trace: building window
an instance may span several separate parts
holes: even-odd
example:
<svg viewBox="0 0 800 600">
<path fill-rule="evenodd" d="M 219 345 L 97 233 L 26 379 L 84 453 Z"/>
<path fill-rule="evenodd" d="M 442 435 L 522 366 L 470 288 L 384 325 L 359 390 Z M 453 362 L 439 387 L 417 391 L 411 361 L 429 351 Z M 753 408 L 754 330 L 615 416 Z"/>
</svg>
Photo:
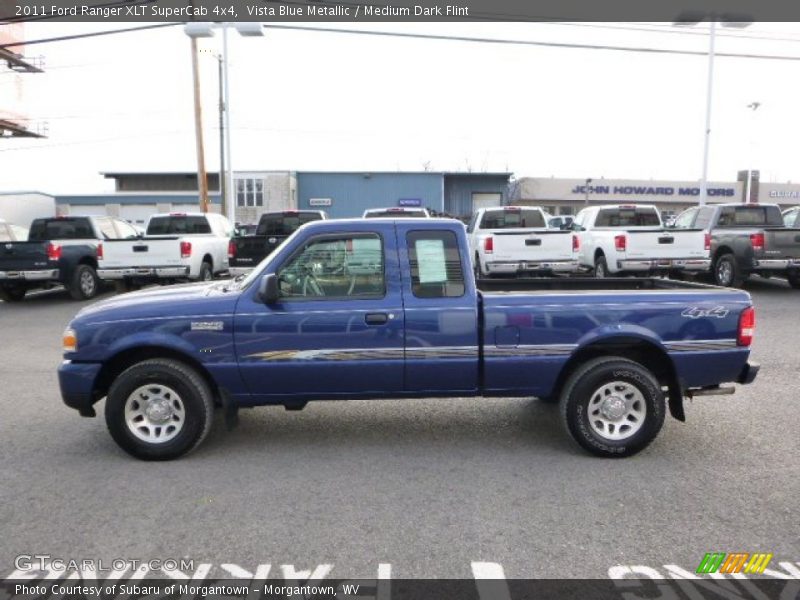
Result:
<svg viewBox="0 0 800 600">
<path fill-rule="evenodd" d="M 263 179 L 246 178 L 244 179 L 238 179 L 236 183 L 237 197 L 237 206 L 246 207 L 264 206 L 264 202 Z"/>
</svg>

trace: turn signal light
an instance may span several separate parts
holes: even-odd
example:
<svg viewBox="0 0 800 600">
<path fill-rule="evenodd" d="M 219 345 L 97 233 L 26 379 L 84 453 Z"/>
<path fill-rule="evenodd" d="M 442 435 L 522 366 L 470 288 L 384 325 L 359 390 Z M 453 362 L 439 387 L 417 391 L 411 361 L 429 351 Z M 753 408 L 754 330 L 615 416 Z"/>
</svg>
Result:
<svg viewBox="0 0 800 600">
<path fill-rule="evenodd" d="M 740 314 L 737 339 L 737 345 L 746 347 L 751 345 L 753 339 L 755 328 L 755 311 L 753 307 L 748 307 Z"/>
<path fill-rule="evenodd" d="M 711 234 L 707 232 L 704 235 L 704 249 L 708 252 L 711 248 Z"/>
<path fill-rule="evenodd" d="M 764 233 L 757 233 L 755 234 L 751 234 L 750 237 L 751 243 L 755 251 L 763 251 L 765 243 L 765 238 Z"/>
<path fill-rule="evenodd" d="M 74 330 L 70 329 L 66 329 L 63 334 L 62 339 L 63 352 L 77 352 L 77 337 Z"/>
<path fill-rule="evenodd" d="M 580 240 L 577 235 L 573 234 L 572 239 L 572 251 L 577 253 L 580 249 Z"/>
<path fill-rule="evenodd" d="M 61 259 L 62 255 L 62 248 L 59 244 L 48 243 L 46 250 L 48 260 L 57 261 Z"/>
<path fill-rule="evenodd" d="M 231 259 L 235 258 L 237 249 L 235 241 L 231 240 L 229 241 L 228 252 L 228 258 Z"/>
<path fill-rule="evenodd" d="M 183 241 L 180 244 L 181 258 L 187 258 L 191 257 L 192 251 L 192 246 L 191 242 Z"/>
<path fill-rule="evenodd" d="M 104 257 L 103 245 L 104 244 L 100 243 L 97 245 L 96 252 L 96 258 L 101 261 Z"/>
<path fill-rule="evenodd" d="M 618 235 L 614 237 L 615 249 L 618 251 L 626 251 L 627 245 L 627 237 L 624 235 Z"/>
<path fill-rule="evenodd" d="M 484 239 L 484 253 L 489 254 L 493 253 L 493 237 L 489 236 Z"/>
</svg>

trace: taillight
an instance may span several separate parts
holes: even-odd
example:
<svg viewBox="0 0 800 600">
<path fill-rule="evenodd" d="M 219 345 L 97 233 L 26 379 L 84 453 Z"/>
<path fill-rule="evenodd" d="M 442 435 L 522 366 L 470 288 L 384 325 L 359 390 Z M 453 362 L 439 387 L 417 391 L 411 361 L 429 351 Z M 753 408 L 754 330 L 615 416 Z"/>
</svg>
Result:
<svg viewBox="0 0 800 600">
<path fill-rule="evenodd" d="M 572 239 L 572 251 L 577 253 L 580 249 L 580 240 L 577 235 L 573 234 Z"/>
<path fill-rule="evenodd" d="M 614 239 L 615 249 L 622 252 L 626 251 L 627 245 L 627 239 L 625 235 L 617 235 Z"/>
<path fill-rule="evenodd" d="M 231 240 L 229 241 L 228 252 L 228 258 L 231 259 L 235 258 L 237 249 L 235 241 Z"/>
<path fill-rule="evenodd" d="M 764 233 L 757 233 L 755 234 L 751 234 L 750 238 L 752 246 L 755 251 L 763 251 L 765 243 L 765 239 Z"/>
<path fill-rule="evenodd" d="M 62 248 L 59 244 L 48 243 L 46 250 L 48 260 L 57 261 L 61 259 L 62 255 Z"/>
<path fill-rule="evenodd" d="M 746 347 L 751 345 L 753 339 L 755 327 L 755 311 L 753 307 L 747 307 L 741 314 L 739 320 L 737 340 L 737 345 Z"/>
<path fill-rule="evenodd" d="M 192 246 L 191 242 L 183 241 L 180 244 L 181 258 L 187 258 L 191 257 L 192 251 Z"/>
<path fill-rule="evenodd" d="M 97 245 L 96 252 L 96 258 L 101 261 L 104 257 L 103 245 L 104 244 L 100 243 Z"/>
<path fill-rule="evenodd" d="M 493 237 L 489 236 L 489 237 L 484 238 L 484 253 L 489 254 L 493 253 Z"/>
<path fill-rule="evenodd" d="M 705 233 L 704 236 L 704 248 L 707 252 L 711 249 L 711 234 L 709 233 Z"/>
</svg>

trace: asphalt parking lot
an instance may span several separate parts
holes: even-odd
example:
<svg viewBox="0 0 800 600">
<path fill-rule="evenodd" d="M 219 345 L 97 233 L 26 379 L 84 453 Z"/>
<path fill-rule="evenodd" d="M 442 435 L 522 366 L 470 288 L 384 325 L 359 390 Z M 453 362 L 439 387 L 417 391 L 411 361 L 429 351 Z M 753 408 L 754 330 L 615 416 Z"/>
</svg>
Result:
<svg viewBox="0 0 800 600">
<path fill-rule="evenodd" d="M 302 413 L 275 407 L 242 412 L 238 429 L 226 432 L 219 414 L 207 442 L 189 456 L 173 463 L 143 463 L 128 457 L 112 442 L 102 418 L 84 419 L 62 404 L 57 385 L 61 330 L 81 306 L 61 291 L 34 295 L 19 304 L 0 304 L 0 437 L 0 524 L 0 572 L 7 577 L 21 553 L 80 559 L 188 557 L 219 575 L 254 572 L 258 564 L 289 565 L 333 577 L 376 578 L 380 564 L 395 577 L 471 578 L 474 561 L 498 563 L 507 578 L 606 577 L 613 565 L 679 566 L 693 572 L 706 551 L 773 552 L 776 570 L 778 561 L 800 561 L 798 529 L 800 358 L 800 294 L 778 280 L 756 280 L 748 284 L 758 311 L 753 357 L 763 365 L 757 382 L 732 396 L 700 398 L 688 405 L 685 425 L 669 418 L 658 440 L 642 454 L 623 460 L 602 460 L 583 453 L 562 431 L 556 407 L 530 399 L 311 403 Z"/>
</svg>

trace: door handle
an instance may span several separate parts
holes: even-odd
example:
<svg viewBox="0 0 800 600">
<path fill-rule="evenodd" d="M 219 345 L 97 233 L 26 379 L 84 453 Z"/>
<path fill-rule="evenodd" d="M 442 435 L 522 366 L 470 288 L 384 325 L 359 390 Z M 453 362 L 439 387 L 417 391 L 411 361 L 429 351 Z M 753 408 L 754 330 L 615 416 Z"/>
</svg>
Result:
<svg viewBox="0 0 800 600">
<path fill-rule="evenodd" d="M 369 325 L 381 325 L 387 323 L 390 317 L 385 313 L 367 313 L 365 316 L 365 322 Z"/>
</svg>

